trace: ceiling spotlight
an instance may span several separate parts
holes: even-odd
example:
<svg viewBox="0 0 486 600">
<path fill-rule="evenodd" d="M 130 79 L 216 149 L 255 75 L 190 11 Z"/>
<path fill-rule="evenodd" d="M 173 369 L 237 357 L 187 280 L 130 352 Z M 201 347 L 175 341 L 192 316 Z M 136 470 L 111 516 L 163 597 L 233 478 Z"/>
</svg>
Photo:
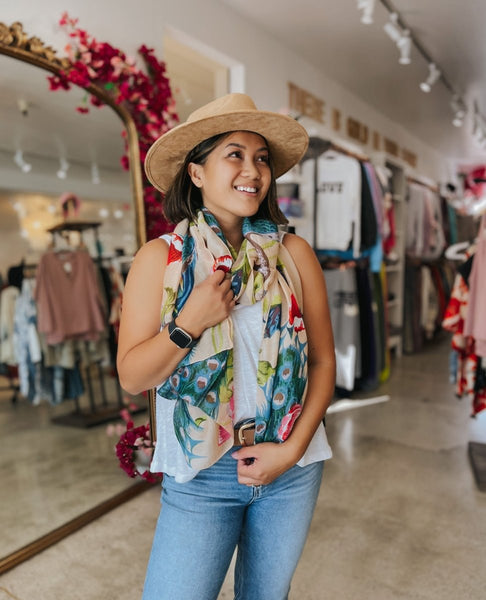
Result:
<svg viewBox="0 0 486 600">
<path fill-rule="evenodd" d="M 17 103 L 19 110 L 23 116 L 27 117 L 29 113 L 29 106 L 28 102 L 24 99 L 20 97 L 17 101 Z"/>
<path fill-rule="evenodd" d="M 17 166 L 25 173 L 29 173 L 32 169 L 32 165 L 26 162 L 24 159 L 22 150 L 18 149 L 20 150 L 17 150 L 14 156 L 14 161 Z"/>
<path fill-rule="evenodd" d="M 397 43 L 398 48 L 400 52 L 399 64 L 408 65 L 411 61 L 410 57 L 412 42 L 410 35 L 410 31 L 407 29 L 403 31 L 401 36 Z"/>
<path fill-rule="evenodd" d="M 62 158 L 60 158 L 60 167 L 56 174 L 59 179 L 66 179 L 68 170 L 70 165 L 69 164 L 66 159 Z"/>
<path fill-rule="evenodd" d="M 402 29 L 399 23 L 399 14 L 394 12 L 390 14 L 390 19 L 384 26 L 384 30 L 390 38 L 397 46 L 400 52 L 399 63 L 405 65 L 410 64 L 410 56 L 412 44 L 412 40 L 408 29 Z"/>
<path fill-rule="evenodd" d="M 451 107 L 454 113 L 454 118 L 453 116 L 452 124 L 457 127 L 461 127 L 462 126 L 467 112 L 466 107 L 463 101 L 456 95 L 454 95 L 451 101 Z"/>
<path fill-rule="evenodd" d="M 482 126 L 478 128 L 475 135 L 476 135 L 476 138 L 479 144 L 483 144 L 486 140 L 486 132 L 484 126 Z"/>
<path fill-rule="evenodd" d="M 425 82 L 420 83 L 420 88 L 423 92 L 428 93 L 431 91 L 432 87 L 441 76 L 441 72 L 434 63 L 429 63 L 429 74 Z"/>
<path fill-rule="evenodd" d="M 100 183 L 101 181 L 98 167 L 96 163 L 92 163 L 91 170 L 91 175 L 92 183 L 96 185 Z"/>
<path fill-rule="evenodd" d="M 390 19 L 384 26 L 384 30 L 390 38 L 390 39 L 396 43 L 398 43 L 402 35 L 402 31 L 398 23 L 398 13 L 390 13 Z"/>
<path fill-rule="evenodd" d="M 357 4 L 358 10 L 362 10 L 361 23 L 368 25 L 373 23 L 373 14 L 374 10 L 375 0 L 357 0 Z"/>
</svg>

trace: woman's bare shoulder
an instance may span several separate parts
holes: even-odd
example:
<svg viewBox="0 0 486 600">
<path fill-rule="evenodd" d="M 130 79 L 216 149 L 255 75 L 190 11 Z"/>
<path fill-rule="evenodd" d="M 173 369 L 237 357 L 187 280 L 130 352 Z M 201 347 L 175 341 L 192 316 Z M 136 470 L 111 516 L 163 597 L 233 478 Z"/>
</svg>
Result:
<svg viewBox="0 0 486 600">
<path fill-rule="evenodd" d="M 315 255 L 314 251 L 308 242 L 303 238 L 295 234 L 290 233 L 286 233 L 284 237 L 282 242 L 285 247 L 289 252 L 294 260 L 298 262 L 299 258 L 303 258 L 311 256 L 315 259 Z"/>
<path fill-rule="evenodd" d="M 134 257 L 133 266 L 135 266 L 141 263 L 151 263 L 155 261 L 159 261 L 164 258 L 167 259 L 169 247 L 166 241 L 160 237 L 147 242 L 139 248 Z"/>
</svg>

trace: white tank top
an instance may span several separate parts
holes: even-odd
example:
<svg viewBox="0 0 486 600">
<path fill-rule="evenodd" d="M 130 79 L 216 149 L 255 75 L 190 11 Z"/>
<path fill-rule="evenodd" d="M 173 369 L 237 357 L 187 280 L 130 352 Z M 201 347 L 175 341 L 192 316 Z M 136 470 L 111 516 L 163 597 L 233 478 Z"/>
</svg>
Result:
<svg viewBox="0 0 486 600">
<path fill-rule="evenodd" d="M 233 339 L 235 423 L 243 419 L 254 417 L 256 412 L 256 397 L 258 354 L 261 340 L 263 323 L 262 316 L 262 301 L 249 306 L 237 306 L 232 313 L 233 325 Z M 191 480 L 198 473 L 188 465 L 175 435 L 173 424 L 173 413 L 175 402 L 156 396 L 156 445 L 150 469 L 153 472 L 162 472 L 175 477 L 176 481 L 181 483 Z M 297 464 L 303 466 L 317 461 L 329 459 L 332 455 L 324 427 L 321 422 L 304 455 Z"/>
</svg>

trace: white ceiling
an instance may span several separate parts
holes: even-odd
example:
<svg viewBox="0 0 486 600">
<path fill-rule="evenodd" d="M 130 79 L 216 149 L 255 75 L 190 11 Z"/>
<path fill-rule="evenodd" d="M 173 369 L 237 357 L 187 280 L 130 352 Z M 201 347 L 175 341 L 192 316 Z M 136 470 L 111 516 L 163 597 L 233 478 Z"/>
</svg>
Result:
<svg viewBox="0 0 486 600">
<path fill-rule="evenodd" d="M 379 111 L 443 154 L 469 164 L 486 163 L 486 154 L 473 139 L 471 117 L 460 130 L 452 126 L 451 93 L 439 82 L 428 95 L 420 91 L 419 84 L 427 76 L 427 63 L 417 51 L 412 51 L 412 65 L 398 65 L 398 50 L 382 29 L 389 15 L 381 0 L 376 0 L 373 25 L 362 25 L 356 0 L 218 0 L 238 12 L 277 39 Z M 20 145 L 27 154 L 48 154 L 55 161 L 64 152 L 69 160 L 87 163 L 95 160 L 108 169 L 118 169 L 123 150 L 120 121 L 109 109 L 93 110 L 88 117 L 75 113 L 74 106 L 83 95 L 80 91 L 49 93 L 44 73 L 0 55 L 0 148 L 10 152 Z M 454 88 L 462 94 L 470 110 L 475 102 L 486 114 L 486 38 L 484 31 L 486 20 L 486 0 L 393 0 L 393 5 L 433 60 L 439 65 Z M 201 86 L 201 101 L 194 81 L 188 81 L 187 55 L 176 60 L 177 48 L 173 46 L 166 58 L 172 86 L 184 91 L 190 89 L 191 104 L 179 105 L 182 115 L 207 101 L 208 87 Z M 138 46 L 143 33 L 126 25 L 127 46 Z M 29 117 L 22 117 L 16 106 L 20 94 L 30 101 Z M 105 38 L 109 38 L 109 24 Z"/>
<path fill-rule="evenodd" d="M 76 111 L 76 106 L 89 106 L 88 95 L 81 89 L 75 86 L 69 91 L 60 90 L 54 93 L 48 89 L 48 72 L 4 55 L 0 55 L 0 152 L 7 152 L 12 159 L 12 151 L 22 149 L 26 159 L 32 161 L 39 157 L 51 157 L 56 164 L 52 166 L 57 170 L 61 156 L 73 164 L 78 163 L 90 166 L 95 163 L 101 168 L 120 170 L 120 159 L 124 150 L 120 118 L 110 109 L 91 107 L 89 115 L 83 115 Z M 21 98 L 28 106 L 25 114 L 20 113 L 18 102 Z"/>
<path fill-rule="evenodd" d="M 373 25 L 361 24 L 356 0 L 220 0 L 257 24 L 325 73 L 394 121 L 400 123 L 415 136 L 447 156 L 469 162 L 486 161 L 486 153 L 472 137 L 472 112 L 461 130 L 452 126 L 451 94 L 442 83 L 435 86 L 428 95 L 419 90 L 419 83 L 426 78 L 428 71 L 427 63 L 417 50 L 412 50 L 411 65 L 398 65 L 399 52 L 383 30 L 383 25 L 388 21 L 389 13 L 385 5 L 391 6 L 397 11 L 433 61 L 439 66 L 454 89 L 463 94 L 469 109 L 475 101 L 486 115 L 486 0 L 394 0 L 383 2 L 376 0 Z"/>
</svg>

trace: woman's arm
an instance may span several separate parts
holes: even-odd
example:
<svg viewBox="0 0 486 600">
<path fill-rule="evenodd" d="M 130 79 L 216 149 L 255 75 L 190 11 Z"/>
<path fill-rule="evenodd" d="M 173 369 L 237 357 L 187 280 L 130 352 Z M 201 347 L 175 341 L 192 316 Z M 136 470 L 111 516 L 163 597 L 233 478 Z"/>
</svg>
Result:
<svg viewBox="0 0 486 600">
<path fill-rule="evenodd" d="M 334 341 L 328 303 L 324 274 L 314 251 L 306 241 L 299 237 L 291 234 L 286 234 L 283 243 L 292 256 L 300 275 L 303 293 L 303 304 L 302 311 L 308 339 L 308 387 L 303 410 L 296 422 L 286 443 L 293 448 L 298 461 L 305 452 L 331 401 L 334 392 L 336 367 Z"/>
<path fill-rule="evenodd" d="M 188 349 L 181 349 L 170 340 L 166 327 L 160 332 L 160 323 L 163 283 L 168 254 L 168 245 L 161 238 L 146 243 L 137 253 L 127 278 L 123 298 L 117 357 L 117 367 L 121 385 L 127 392 L 135 394 L 158 385 L 170 375 L 188 352 Z M 184 329 L 196 340 L 206 328 L 218 323 L 227 317 L 234 305 L 230 282 L 221 271 L 217 271 L 194 288 L 177 318 L 177 325 Z"/>
<path fill-rule="evenodd" d="M 302 311 L 308 339 L 308 383 L 306 396 L 302 412 L 296 422 L 288 439 L 280 444 L 262 444 L 242 448 L 233 454 L 238 461 L 238 473 L 240 483 L 258 485 L 270 482 L 299 461 L 305 452 L 331 401 L 335 383 L 335 358 L 334 343 L 327 298 L 325 280 L 321 267 L 313 250 L 305 240 L 295 235 L 286 234 L 283 243 L 293 259 L 300 275 L 302 285 L 303 301 Z M 250 465 L 245 465 L 245 459 L 252 457 L 256 460 Z"/>
</svg>

